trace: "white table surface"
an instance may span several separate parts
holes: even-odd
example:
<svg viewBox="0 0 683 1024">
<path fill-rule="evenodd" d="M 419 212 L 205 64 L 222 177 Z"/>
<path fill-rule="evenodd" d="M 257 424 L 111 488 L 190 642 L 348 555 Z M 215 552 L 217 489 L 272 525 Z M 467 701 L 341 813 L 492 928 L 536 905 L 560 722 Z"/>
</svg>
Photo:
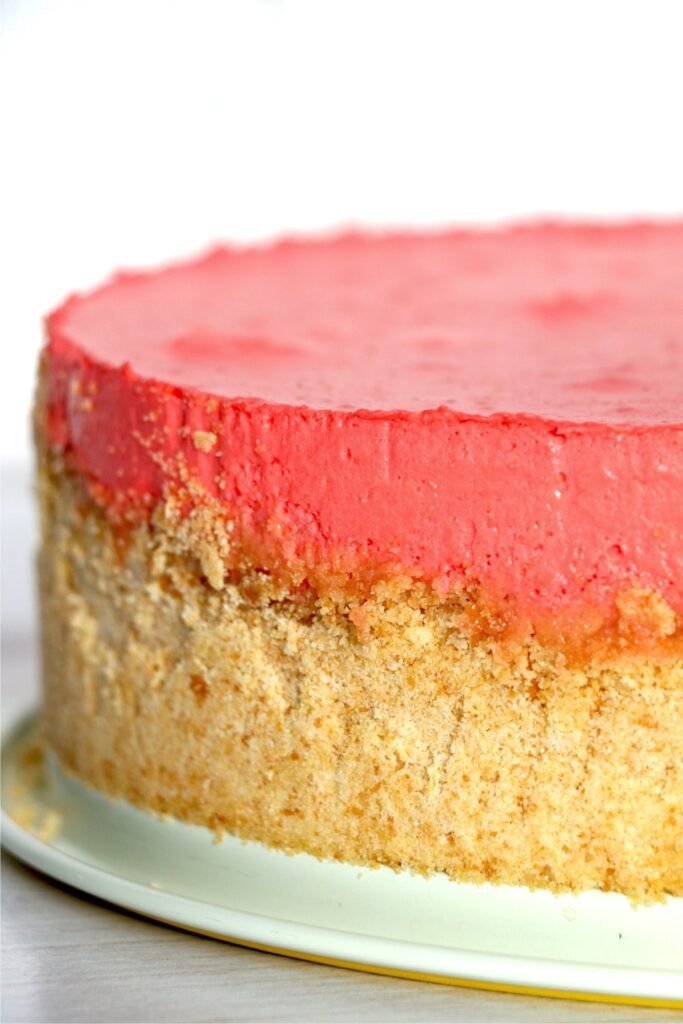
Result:
<svg viewBox="0 0 683 1024">
<path fill-rule="evenodd" d="M 7 1024 L 31 1022 L 377 1021 L 567 1021 L 680 1021 L 680 1012 L 505 995 L 369 975 L 248 950 L 153 923 L 75 892 L 23 866 L 8 854 L 2 854 L 2 1020 Z M 38 687 L 37 651 L 32 581 L 33 519 L 26 468 L 8 465 L 3 468 L 2 591 L 2 690 L 4 722 L 36 702 Z"/>
</svg>

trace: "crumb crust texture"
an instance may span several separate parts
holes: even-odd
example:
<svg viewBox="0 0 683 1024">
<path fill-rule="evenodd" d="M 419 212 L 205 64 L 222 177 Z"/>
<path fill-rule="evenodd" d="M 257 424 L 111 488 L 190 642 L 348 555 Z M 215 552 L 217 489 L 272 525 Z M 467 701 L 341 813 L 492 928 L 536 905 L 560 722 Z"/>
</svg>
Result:
<svg viewBox="0 0 683 1024">
<path fill-rule="evenodd" d="M 471 633 L 466 592 L 440 596 L 420 581 L 376 584 L 363 601 L 290 586 L 252 567 L 227 568 L 225 521 L 208 508 L 183 516 L 171 498 L 122 528 L 92 499 L 86 479 L 66 469 L 62 458 L 43 451 L 40 476 L 43 541 L 40 557 L 46 739 L 65 767 L 90 785 L 149 809 L 286 849 L 363 864 L 381 863 L 422 872 L 445 871 L 454 878 L 566 889 L 600 888 L 620 891 L 637 901 L 683 894 L 683 660 L 622 651 L 604 661 L 571 666 L 562 653 L 531 638 L 510 647 Z"/>
</svg>

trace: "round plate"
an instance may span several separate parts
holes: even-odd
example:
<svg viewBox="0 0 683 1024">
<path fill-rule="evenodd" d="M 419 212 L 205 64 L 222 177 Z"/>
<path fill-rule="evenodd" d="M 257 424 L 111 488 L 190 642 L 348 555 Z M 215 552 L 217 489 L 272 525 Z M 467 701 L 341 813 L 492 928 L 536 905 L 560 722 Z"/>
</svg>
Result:
<svg viewBox="0 0 683 1024">
<path fill-rule="evenodd" d="M 25 719 L 9 734 L 2 751 L 2 842 L 12 853 L 36 868 L 72 886 L 138 913 L 221 939 L 298 957 L 372 971 L 468 986 L 585 999 L 683 1007 L 683 898 L 635 908 L 620 894 L 595 892 L 562 896 L 515 887 L 455 883 L 442 876 L 429 877 L 320 861 L 308 855 L 291 856 L 229 836 L 219 843 L 208 830 L 140 811 L 121 801 L 110 801 L 64 774 L 50 757 L 44 760 L 33 737 L 34 718 Z"/>
</svg>

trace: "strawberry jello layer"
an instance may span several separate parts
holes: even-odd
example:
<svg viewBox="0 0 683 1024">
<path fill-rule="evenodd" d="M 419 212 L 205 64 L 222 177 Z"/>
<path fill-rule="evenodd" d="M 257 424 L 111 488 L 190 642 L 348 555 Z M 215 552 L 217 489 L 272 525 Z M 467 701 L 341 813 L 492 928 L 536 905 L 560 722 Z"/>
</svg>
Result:
<svg viewBox="0 0 683 1024">
<path fill-rule="evenodd" d="M 49 317 L 45 367 L 48 439 L 115 514 L 149 510 L 172 493 L 188 514 L 202 502 L 223 510 L 233 535 L 261 569 L 286 568 L 298 582 L 403 577 L 427 582 L 440 594 L 462 589 L 531 628 L 596 629 L 613 621 L 626 601 L 664 636 L 676 634 L 683 611 L 683 222 L 617 226 L 532 225 L 501 230 L 382 236 L 357 235 L 244 249 L 218 249 L 194 261 L 151 273 L 122 274 L 89 295 L 74 297 Z"/>
</svg>

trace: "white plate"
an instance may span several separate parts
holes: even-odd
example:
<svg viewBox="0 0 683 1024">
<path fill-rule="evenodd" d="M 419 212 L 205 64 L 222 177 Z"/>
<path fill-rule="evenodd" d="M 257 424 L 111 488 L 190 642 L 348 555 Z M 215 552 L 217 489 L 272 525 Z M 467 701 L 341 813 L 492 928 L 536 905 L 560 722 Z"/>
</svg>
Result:
<svg viewBox="0 0 683 1024">
<path fill-rule="evenodd" d="M 362 869 L 302 855 L 290 856 L 230 837 L 217 844 L 209 830 L 157 817 L 103 797 L 65 775 L 49 758 L 47 767 L 25 757 L 31 742 L 30 718 L 15 728 L 2 747 L 2 842 L 12 853 L 36 868 L 79 889 L 142 914 L 226 940 L 314 960 L 456 984 L 579 998 L 683 1006 L 683 898 L 635 909 L 619 894 L 594 892 L 573 896 L 502 886 L 457 884 L 440 875 L 429 878 L 382 869 Z"/>
</svg>

